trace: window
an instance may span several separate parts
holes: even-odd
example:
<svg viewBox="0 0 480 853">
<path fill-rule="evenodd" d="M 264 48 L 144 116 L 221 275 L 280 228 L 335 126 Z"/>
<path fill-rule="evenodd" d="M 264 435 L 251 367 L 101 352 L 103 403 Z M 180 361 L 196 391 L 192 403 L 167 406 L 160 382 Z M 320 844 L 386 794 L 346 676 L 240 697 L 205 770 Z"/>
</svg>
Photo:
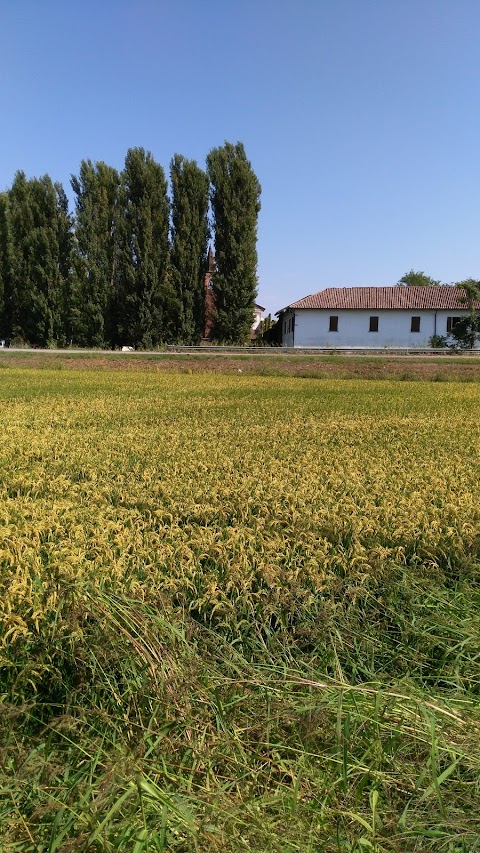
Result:
<svg viewBox="0 0 480 853">
<path fill-rule="evenodd" d="M 412 316 L 411 321 L 411 332 L 420 332 L 420 326 L 421 318 L 418 316 Z"/>
<path fill-rule="evenodd" d="M 462 318 L 460 317 L 447 317 L 447 325 L 446 330 L 448 335 L 449 334 L 451 333 L 455 325 L 460 322 Z"/>
<path fill-rule="evenodd" d="M 291 320 L 289 317 L 288 324 L 288 332 L 290 335 L 291 329 Z"/>
<path fill-rule="evenodd" d="M 378 316 L 371 316 L 370 318 L 369 327 L 369 331 L 372 332 L 378 332 L 378 324 L 379 320 Z"/>
<path fill-rule="evenodd" d="M 283 333 L 286 334 L 286 329 L 287 327 L 286 320 L 284 320 L 283 327 Z"/>
<path fill-rule="evenodd" d="M 329 332 L 338 332 L 338 316 L 330 316 L 329 321 Z"/>
</svg>

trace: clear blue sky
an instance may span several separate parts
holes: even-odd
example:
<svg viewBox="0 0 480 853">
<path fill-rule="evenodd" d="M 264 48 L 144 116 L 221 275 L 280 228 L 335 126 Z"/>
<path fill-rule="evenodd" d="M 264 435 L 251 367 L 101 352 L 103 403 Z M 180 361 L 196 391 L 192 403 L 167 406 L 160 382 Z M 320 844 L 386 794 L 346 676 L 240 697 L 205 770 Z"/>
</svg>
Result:
<svg viewBox="0 0 480 853">
<path fill-rule="evenodd" d="M 259 231 L 259 301 L 272 313 L 293 300 L 329 286 L 392 285 L 411 267 L 447 282 L 480 275 L 480 125 L 479 0 L 94 0 L 0 0 L 0 101 L 2 124 L 0 139 L 0 190 L 9 187 L 18 168 L 35 177 L 47 173 L 63 183 L 71 198 L 70 175 L 77 172 L 81 158 L 101 159 L 120 169 L 129 146 L 144 146 L 167 170 L 174 152 L 204 163 L 208 150 L 225 142 L 241 140 L 263 187 Z"/>
</svg>

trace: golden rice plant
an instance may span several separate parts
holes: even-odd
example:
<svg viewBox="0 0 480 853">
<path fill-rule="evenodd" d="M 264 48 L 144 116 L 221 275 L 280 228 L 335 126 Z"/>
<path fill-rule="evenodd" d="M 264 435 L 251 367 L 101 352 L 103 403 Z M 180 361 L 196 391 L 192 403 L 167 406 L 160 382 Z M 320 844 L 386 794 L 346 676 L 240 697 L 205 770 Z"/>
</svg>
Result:
<svg viewBox="0 0 480 853">
<path fill-rule="evenodd" d="M 453 853 L 480 848 L 478 777 L 479 692 L 480 393 L 476 384 L 335 381 L 271 377 L 7 369 L 0 376 L 3 401 L 0 440 L 0 712 L 7 723 L 0 732 L 0 818 L 8 851 L 200 850 L 444 850 Z"/>
</svg>

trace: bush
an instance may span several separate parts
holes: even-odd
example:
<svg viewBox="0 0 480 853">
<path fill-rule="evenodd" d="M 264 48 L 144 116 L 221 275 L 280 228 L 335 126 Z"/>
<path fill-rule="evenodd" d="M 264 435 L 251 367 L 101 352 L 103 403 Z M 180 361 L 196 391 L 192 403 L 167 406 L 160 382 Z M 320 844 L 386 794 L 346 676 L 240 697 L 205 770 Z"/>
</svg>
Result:
<svg viewBox="0 0 480 853">
<path fill-rule="evenodd" d="M 434 349 L 443 349 L 447 347 L 447 337 L 435 334 L 429 338 L 429 346 Z"/>
</svg>

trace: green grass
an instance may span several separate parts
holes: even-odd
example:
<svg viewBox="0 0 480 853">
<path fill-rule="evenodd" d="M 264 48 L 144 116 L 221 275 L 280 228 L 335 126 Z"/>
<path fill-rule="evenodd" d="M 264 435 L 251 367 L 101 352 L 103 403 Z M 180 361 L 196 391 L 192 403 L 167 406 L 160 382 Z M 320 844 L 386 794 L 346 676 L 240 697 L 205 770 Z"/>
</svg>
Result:
<svg viewBox="0 0 480 853">
<path fill-rule="evenodd" d="M 252 851 L 282 853 L 313 851 L 440 851 L 458 853 L 480 850 L 480 559 L 480 466 L 478 460 L 480 394 L 475 385 L 281 379 L 277 378 L 12 370 L 2 374 L 0 550 L 0 831 L 3 853 Z"/>
</svg>

